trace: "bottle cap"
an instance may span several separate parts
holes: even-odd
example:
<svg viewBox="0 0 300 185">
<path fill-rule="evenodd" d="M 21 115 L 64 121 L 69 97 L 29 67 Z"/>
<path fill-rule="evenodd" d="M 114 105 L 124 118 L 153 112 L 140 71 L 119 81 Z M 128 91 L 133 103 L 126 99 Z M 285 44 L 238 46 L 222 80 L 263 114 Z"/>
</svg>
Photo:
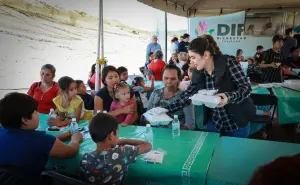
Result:
<svg viewBox="0 0 300 185">
<path fill-rule="evenodd" d="M 72 122 L 76 122 L 76 118 L 72 118 Z"/>
<path fill-rule="evenodd" d="M 178 115 L 174 115 L 174 119 L 178 119 Z"/>
<path fill-rule="evenodd" d="M 50 112 L 53 112 L 55 110 L 52 108 L 51 107 Z"/>
<path fill-rule="evenodd" d="M 96 114 L 97 112 L 97 114 L 101 112 L 100 110 L 97 110 Z"/>
<path fill-rule="evenodd" d="M 105 110 L 104 109 L 103 113 L 107 114 L 107 111 Z"/>
<path fill-rule="evenodd" d="M 148 128 L 152 126 L 150 124 L 146 124 L 147 129 Z"/>
</svg>

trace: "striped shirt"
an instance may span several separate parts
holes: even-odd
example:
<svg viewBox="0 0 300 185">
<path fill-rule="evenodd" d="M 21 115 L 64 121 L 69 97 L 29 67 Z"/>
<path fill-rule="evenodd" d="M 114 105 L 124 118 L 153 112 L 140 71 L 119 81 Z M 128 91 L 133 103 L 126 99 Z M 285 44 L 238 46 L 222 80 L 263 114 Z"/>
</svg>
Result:
<svg viewBox="0 0 300 185">
<path fill-rule="evenodd" d="M 276 82 L 281 82 L 282 80 L 281 75 L 281 71 L 282 69 L 280 65 L 278 68 L 263 68 L 262 71 L 263 72 L 262 77 L 263 82 L 269 83 Z M 283 57 L 282 53 L 278 52 L 275 52 L 272 48 L 264 52 L 262 64 L 274 64 L 278 63 L 282 64 L 283 62 Z"/>
</svg>

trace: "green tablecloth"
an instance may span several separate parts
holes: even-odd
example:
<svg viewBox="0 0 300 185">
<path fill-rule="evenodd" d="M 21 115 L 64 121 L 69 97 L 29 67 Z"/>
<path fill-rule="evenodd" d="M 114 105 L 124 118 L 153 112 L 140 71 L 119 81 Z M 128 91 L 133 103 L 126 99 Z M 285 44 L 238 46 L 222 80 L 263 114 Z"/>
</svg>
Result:
<svg viewBox="0 0 300 185">
<path fill-rule="evenodd" d="M 127 179 L 128 184 L 161 184 L 166 185 L 185 184 L 205 184 L 207 171 L 214 148 L 219 138 L 219 134 L 193 131 L 181 131 L 181 136 L 173 138 L 171 134 L 171 129 L 157 128 L 153 128 L 154 140 L 154 144 L 153 148 L 156 149 L 160 148 L 166 151 L 167 153 L 162 164 L 152 164 L 142 161 L 141 156 L 138 158 L 137 162 L 129 167 L 129 171 Z M 55 169 L 61 172 L 71 175 L 77 175 L 79 172 L 79 165 L 81 157 L 84 153 L 95 150 L 96 146 L 91 139 L 84 139 L 80 146 L 80 151 L 76 158 L 65 160 L 54 159 L 54 158 L 49 159 L 47 166 L 48 169 Z M 131 127 L 119 127 L 119 137 L 133 138 L 138 139 L 143 139 L 145 130 L 145 127 L 129 126 Z M 45 115 L 40 115 L 40 130 L 46 130 L 47 126 L 46 121 L 48 117 Z M 89 122 L 85 121 L 80 121 L 79 126 L 87 126 Z M 50 134 L 55 135 L 59 134 L 59 132 L 47 132 Z"/>
<path fill-rule="evenodd" d="M 251 86 L 252 90 L 252 93 L 263 94 L 270 94 L 270 92 L 267 88 L 263 88 L 256 86 Z"/>
<path fill-rule="evenodd" d="M 277 96 L 278 100 L 278 119 L 280 124 L 283 124 L 296 123 L 300 122 L 300 92 L 281 87 L 277 87 L 279 88 L 273 88 L 273 91 L 276 96 Z"/>
<path fill-rule="evenodd" d="M 258 167 L 275 159 L 281 156 L 293 155 L 299 153 L 300 153 L 300 145 L 298 144 L 286 143 L 267 141 L 247 139 L 226 137 L 221 137 L 215 149 L 210 166 L 208 170 L 207 181 L 207 185 L 247 185 L 252 176 L 254 172 Z"/>
</svg>

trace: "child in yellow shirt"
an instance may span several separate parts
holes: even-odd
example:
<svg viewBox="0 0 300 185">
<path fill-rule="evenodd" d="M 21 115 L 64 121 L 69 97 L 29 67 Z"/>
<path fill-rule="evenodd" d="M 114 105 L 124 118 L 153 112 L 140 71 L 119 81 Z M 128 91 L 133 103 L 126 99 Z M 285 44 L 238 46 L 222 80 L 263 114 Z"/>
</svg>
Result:
<svg viewBox="0 0 300 185">
<path fill-rule="evenodd" d="M 54 104 L 56 105 L 58 114 L 58 118 L 56 119 L 49 119 L 48 123 L 53 126 L 65 126 L 70 124 L 72 118 L 76 118 L 77 121 L 84 117 L 85 111 L 83 101 L 77 94 L 77 87 L 76 82 L 70 77 L 66 76 L 61 78 L 60 78 L 58 82 L 59 88 L 59 95 L 55 98 L 53 100 Z"/>
</svg>

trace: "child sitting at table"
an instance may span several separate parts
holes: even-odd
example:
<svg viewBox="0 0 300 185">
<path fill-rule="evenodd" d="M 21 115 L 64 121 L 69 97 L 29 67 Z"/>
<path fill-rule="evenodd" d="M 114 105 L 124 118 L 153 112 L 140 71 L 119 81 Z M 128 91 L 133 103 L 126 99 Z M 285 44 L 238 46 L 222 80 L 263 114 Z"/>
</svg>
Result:
<svg viewBox="0 0 300 185">
<path fill-rule="evenodd" d="M 79 95 L 83 101 L 84 102 L 84 106 L 86 110 L 94 110 L 94 97 L 91 95 L 87 93 L 86 87 L 82 80 L 76 80 L 77 88 L 77 95 Z"/>
<path fill-rule="evenodd" d="M 122 184 L 125 176 L 128 170 L 128 165 L 135 162 L 138 155 L 145 153 L 150 151 L 152 147 L 151 144 L 140 140 L 124 139 L 118 139 L 118 121 L 113 117 L 107 114 L 99 113 L 94 116 L 90 122 L 89 126 L 89 130 L 92 140 L 96 143 L 97 147 L 95 151 L 88 153 L 84 154 L 81 160 L 80 168 L 85 180 L 89 184 L 113 184 L 118 185 Z"/>
<path fill-rule="evenodd" d="M 125 82 L 121 82 L 116 84 L 115 84 L 113 88 L 114 100 L 111 105 L 110 110 L 110 112 L 113 111 L 123 108 L 129 105 L 133 105 L 135 104 L 133 100 L 131 99 L 130 98 L 130 88 Z M 116 118 L 121 125 L 123 126 L 127 126 L 134 123 L 131 122 L 131 121 L 133 117 L 136 112 L 136 110 L 135 109 L 135 113 L 126 114 L 122 114 L 116 117 Z"/>
<path fill-rule="evenodd" d="M 75 157 L 79 150 L 79 144 L 82 140 L 82 136 L 80 132 L 78 132 L 71 136 L 70 131 L 56 136 L 49 135 L 42 131 L 35 130 L 39 127 L 40 119 L 37 111 L 38 103 L 35 99 L 25 94 L 19 93 L 12 93 L 7 95 L 2 99 L 0 101 L 0 121 L 3 128 L 0 127 L 0 166 L 9 166 L 21 171 L 26 178 L 22 184 L 26 185 L 27 177 L 30 185 L 38 184 L 40 174 L 45 168 L 49 157 L 53 157 L 63 159 Z M 71 137 L 69 144 L 65 144 L 61 141 L 67 141 Z M 1 185 L 3 181 L 0 180 Z"/>
<path fill-rule="evenodd" d="M 77 94 L 77 87 L 76 82 L 70 77 L 66 76 L 61 78 L 60 78 L 58 82 L 59 88 L 59 96 L 58 96 L 52 100 L 56 106 L 58 111 L 58 115 L 59 115 L 57 119 L 50 119 L 49 118 L 48 123 L 53 126 L 65 126 L 70 124 L 72 118 L 76 118 L 77 122 L 82 118 L 83 118 L 85 112 L 84 107 L 83 100 Z"/>
<path fill-rule="evenodd" d="M 250 78 L 251 82 L 261 83 L 262 81 L 262 70 L 260 66 L 256 60 L 252 58 L 249 58 L 248 61 L 248 65 L 247 74 Z"/>
<path fill-rule="evenodd" d="M 152 76 L 151 87 L 149 87 L 145 86 L 145 83 L 143 78 L 141 77 L 135 77 L 132 83 L 132 86 L 134 91 L 138 91 L 139 94 L 141 98 L 141 100 L 143 104 L 144 112 L 147 110 L 148 104 L 147 92 L 152 92 L 154 89 L 154 84 L 155 78 L 153 77 Z"/>
</svg>

